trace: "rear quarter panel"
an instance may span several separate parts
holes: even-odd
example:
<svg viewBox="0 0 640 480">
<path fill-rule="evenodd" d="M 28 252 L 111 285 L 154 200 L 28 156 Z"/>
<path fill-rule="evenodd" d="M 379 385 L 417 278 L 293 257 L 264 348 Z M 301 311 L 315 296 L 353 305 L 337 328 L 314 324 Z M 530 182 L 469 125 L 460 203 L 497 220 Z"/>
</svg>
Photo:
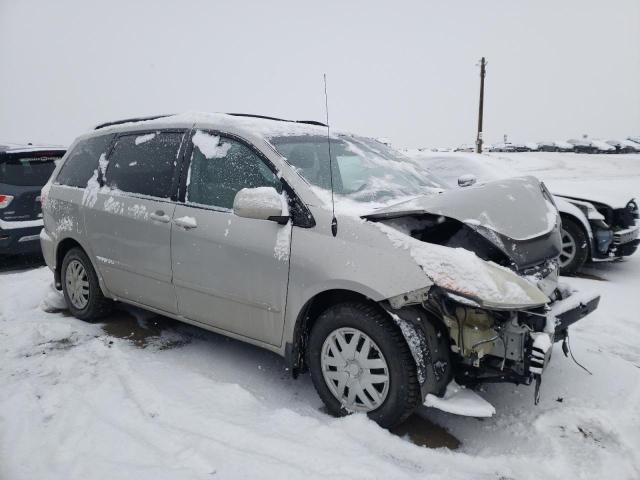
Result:
<svg viewBox="0 0 640 480">
<path fill-rule="evenodd" d="M 56 256 L 58 248 L 65 239 L 73 239 L 83 248 L 93 263 L 99 278 L 101 285 L 104 291 L 104 283 L 100 273 L 96 266 L 92 251 L 86 233 L 83 201 L 84 189 L 75 187 L 52 184 L 47 186 L 47 191 L 43 205 L 44 228 L 41 234 L 41 244 L 47 265 L 54 271 L 60 268 L 56 263 Z"/>
</svg>

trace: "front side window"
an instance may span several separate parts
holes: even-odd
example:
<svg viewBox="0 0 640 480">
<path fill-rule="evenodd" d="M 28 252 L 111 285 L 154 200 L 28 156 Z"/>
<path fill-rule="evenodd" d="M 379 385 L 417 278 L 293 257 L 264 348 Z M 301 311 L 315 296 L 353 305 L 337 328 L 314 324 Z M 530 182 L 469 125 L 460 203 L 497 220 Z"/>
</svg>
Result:
<svg viewBox="0 0 640 480">
<path fill-rule="evenodd" d="M 187 202 L 191 203 L 228 209 L 232 209 L 236 193 L 243 188 L 267 187 L 273 187 L 280 193 L 283 186 L 276 176 L 257 154 L 254 150 L 242 143 L 233 139 L 208 133 L 201 131 L 197 131 L 192 138 L 193 148 L 187 182 Z"/>
<path fill-rule="evenodd" d="M 75 187 L 86 187 L 89 180 L 97 169 L 100 156 L 106 153 L 115 135 L 109 134 L 82 140 L 77 143 L 75 147 L 69 153 L 65 162 L 57 176 L 55 183 Z"/>
<path fill-rule="evenodd" d="M 160 131 L 143 134 L 131 134 L 119 136 L 109 157 L 106 175 L 106 183 L 109 187 L 126 192 L 147 195 L 160 198 L 170 198 L 180 147 L 184 132 L 164 132 Z"/>
</svg>

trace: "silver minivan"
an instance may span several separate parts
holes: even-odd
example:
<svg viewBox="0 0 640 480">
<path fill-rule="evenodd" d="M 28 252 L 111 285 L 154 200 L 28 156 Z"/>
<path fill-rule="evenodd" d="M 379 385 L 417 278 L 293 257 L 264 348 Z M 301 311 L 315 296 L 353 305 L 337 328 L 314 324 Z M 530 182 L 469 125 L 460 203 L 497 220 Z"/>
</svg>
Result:
<svg viewBox="0 0 640 480">
<path fill-rule="evenodd" d="M 364 411 L 384 428 L 394 426 L 422 404 L 457 413 L 486 417 L 495 410 L 472 391 L 479 383 L 500 381 L 536 384 L 536 396 L 555 341 L 567 341 L 569 325 L 596 309 L 600 297 L 579 294 L 558 283 L 557 259 L 561 249 L 559 214 L 545 186 L 533 177 L 514 178 L 450 191 L 421 166 L 376 140 L 348 134 L 329 134 L 327 127 L 317 122 L 298 122 L 246 115 L 194 113 L 104 124 L 76 139 L 42 191 L 44 222 L 40 244 L 72 314 L 86 321 L 105 317 L 115 302 L 124 302 L 257 345 L 283 355 L 293 376 L 309 371 L 316 389 L 333 415 Z"/>
</svg>

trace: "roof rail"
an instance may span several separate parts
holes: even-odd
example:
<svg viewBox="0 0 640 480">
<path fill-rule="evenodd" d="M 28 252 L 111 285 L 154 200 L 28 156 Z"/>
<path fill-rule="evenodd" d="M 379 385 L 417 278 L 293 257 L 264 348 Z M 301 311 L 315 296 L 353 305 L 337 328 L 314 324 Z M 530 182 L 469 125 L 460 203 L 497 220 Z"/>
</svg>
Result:
<svg viewBox="0 0 640 480">
<path fill-rule="evenodd" d="M 228 115 L 242 117 L 248 117 L 269 120 L 305 124 L 326 127 L 327 125 L 321 122 L 312 120 L 289 120 L 273 117 L 255 114 L 237 113 L 227 113 Z M 174 114 L 165 114 L 161 115 L 158 115 L 146 117 L 139 117 L 123 119 L 100 124 L 94 127 L 94 130 L 98 130 L 106 127 L 128 123 L 147 121 L 171 116 Z"/>
<path fill-rule="evenodd" d="M 324 123 L 319 121 L 311 120 L 297 120 L 294 122 L 298 123 L 312 125 L 324 127 L 326 127 L 328 126 Z"/>
<path fill-rule="evenodd" d="M 238 113 L 227 113 L 227 115 L 242 117 L 249 117 L 262 119 L 278 121 L 290 122 L 290 120 L 267 116 L 254 114 Z"/>
<path fill-rule="evenodd" d="M 297 123 L 313 125 L 326 127 L 327 125 L 321 122 L 312 120 L 290 120 L 273 117 L 261 115 L 254 114 L 238 113 L 226 113 L 232 116 L 247 117 L 263 119 L 268 120 L 288 122 L 293 123 Z"/>
<path fill-rule="evenodd" d="M 104 123 L 98 125 L 94 127 L 94 131 L 100 129 L 110 126 L 118 125 L 127 123 L 153 120 L 170 116 L 174 114 L 163 114 L 159 115 L 144 117 L 140 117 L 123 119 Z"/>
</svg>

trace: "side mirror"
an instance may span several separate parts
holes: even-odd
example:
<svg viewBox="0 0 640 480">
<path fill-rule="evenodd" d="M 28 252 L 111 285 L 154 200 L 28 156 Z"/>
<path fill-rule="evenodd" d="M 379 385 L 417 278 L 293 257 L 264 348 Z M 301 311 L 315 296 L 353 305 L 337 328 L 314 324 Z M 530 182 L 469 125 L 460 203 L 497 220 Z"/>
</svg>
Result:
<svg viewBox="0 0 640 480">
<path fill-rule="evenodd" d="M 233 209 L 234 214 L 241 217 L 265 220 L 271 220 L 280 223 L 286 223 L 290 217 L 282 215 L 283 211 L 282 198 L 273 187 L 259 187 L 255 188 L 245 188 L 239 191 L 234 198 Z"/>
<path fill-rule="evenodd" d="M 458 183 L 459 187 L 464 187 L 471 186 L 475 184 L 477 180 L 476 176 L 472 174 L 463 174 L 465 175 L 461 175 L 458 179 Z"/>
</svg>

